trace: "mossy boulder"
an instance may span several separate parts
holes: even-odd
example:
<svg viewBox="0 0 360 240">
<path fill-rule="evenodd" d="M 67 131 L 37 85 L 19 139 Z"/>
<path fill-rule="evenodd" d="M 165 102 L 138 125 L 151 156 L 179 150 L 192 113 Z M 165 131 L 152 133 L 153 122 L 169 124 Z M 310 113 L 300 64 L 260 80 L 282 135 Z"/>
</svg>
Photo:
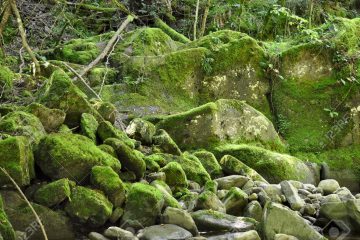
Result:
<svg viewBox="0 0 360 240">
<path fill-rule="evenodd" d="M 59 109 L 50 109 L 38 103 L 32 103 L 27 107 L 27 111 L 38 117 L 46 131 L 49 132 L 53 132 L 58 130 L 60 126 L 64 123 L 66 115 L 64 111 Z"/>
<path fill-rule="evenodd" d="M 170 162 L 164 167 L 159 171 L 161 171 L 165 173 L 166 177 L 166 182 L 169 186 L 174 187 L 182 188 L 185 187 L 185 189 L 188 185 L 187 178 L 185 173 L 183 169 L 179 163 L 175 162 Z"/>
<path fill-rule="evenodd" d="M 152 182 L 151 181 L 151 185 L 158 189 L 163 195 L 164 201 L 164 207 L 170 207 L 177 208 L 181 209 L 182 208 L 179 202 L 173 197 L 172 192 L 169 186 L 164 182 L 160 180 L 156 180 Z"/>
<path fill-rule="evenodd" d="M 262 177 L 262 176 L 253 169 L 249 167 L 235 157 L 228 155 L 226 155 L 221 158 L 220 163 L 225 173 L 231 175 L 236 174 L 241 175 L 245 175 L 249 177 L 254 181 L 268 182 Z"/>
<path fill-rule="evenodd" d="M 6 170 L 9 174 L 16 182 L 20 186 L 25 186 L 30 184 L 30 180 L 34 177 L 35 173 L 34 166 L 34 159 L 33 155 L 30 141 L 25 137 L 21 136 L 15 137 L 10 137 L 0 141 L 0 166 Z M 0 186 L 8 185 L 12 186 L 11 182 L 1 171 L 0 176 Z"/>
<path fill-rule="evenodd" d="M 40 240 L 44 239 L 40 228 L 38 224 L 32 211 L 25 201 L 19 194 L 14 191 L 1 191 L 2 196 L 4 204 L 4 208 L 7 214 L 9 220 L 13 226 L 14 230 L 23 232 L 27 233 L 27 239 L 32 240 Z M 48 239 L 59 240 L 75 240 L 75 229 L 70 219 L 61 212 L 57 212 L 50 209 L 44 206 L 33 203 L 31 203 L 33 207 L 41 219 L 48 237 Z M 29 226 L 32 226 L 30 233 Z"/>
<path fill-rule="evenodd" d="M 219 163 L 213 153 L 210 152 L 205 150 L 200 150 L 193 153 L 193 155 L 197 157 L 200 161 L 203 166 L 207 171 L 211 177 L 212 178 L 217 178 L 223 176 L 223 174 L 222 169 Z"/>
<path fill-rule="evenodd" d="M 52 134 L 45 136 L 40 142 L 36 154 L 36 162 L 44 174 L 53 179 L 69 178 L 71 180 L 78 182 L 87 181 L 92 168 L 97 165 L 106 166 L 110 166 L 115 172 L 119 172 L 121 167 L 119 160 L 101 150 L 88 138 L 80 135 L 72 134 L 56 133 L 58 134 Z"/>
<path fill-rule="evenodd" d="M 138 118 L 132 120 L 128 126 L 126 130 L 127 135 L 130 137 L 142 142 L 142 143 L 146 144 L 150 144 L 152 143 L 152 139 L 155 134 L 156 130 L 155 126 L 152 123 L 142 119 Z"/>
<path fill-rule="evenodd" d="M 271 121 L 258 111 L 242 101 L 234 100 L 217 100 L 219 101 L 209 103 L 185 112 L 173 115 L 167 116 L 156 125 L 158 129 L 165 129 L 180 147 L 184 149 L 199 148 L 208 148 L 212 146 L 227 143 L 258 143 L 272 149 L 283 149 L 284 147 Z"/>
<path fill-rule="evenodd" d="M 146 165 L 144 161 L 141 156 L 135 152 L 135 150 L 131 148 L 122 141 L 118 139 L 114 138 L 108 138 L 104 143 L 113 147 L 118 157 L 118 158 L 126 170 L 134 172 L 137 178 L 142 178 L 144 174 L 146 169 Z"/>
<path fill-rule="evenodd" d="M 89 85 L 92 87 L 102 86 L 103 84 L 107 84 L 112 83 L 116 81 L 117 73 L 116 69 L 101 67 L 96 67 L 91 70 L 90 70 L 88 74 L 86 75 L 89 82 Z"/>
<path fill-rule="evenodd" d="M 153 138 L 153 144 L 155 145 L 164 153 L 172 154 L 177 155 L 181 155 L 182 153 L 178 146 L 177 145 L 171 137 L 165 130 L 161 129 L 160 128 L 157 132 L 157 133 Z"/>
<path fill-rule="evenodd" d="M 44 206 L 51 207 L 61 203 L 66 200 L 70 198 L 71 192 L 71 188 L 75 186 L 75 182 L 73 182 L 65 178 L 64 179 L 60 179 L 56 181 L 52 182 L 41 187 L 35 192 L 34 197 L 34 201 Z"/>
<path fill-rule="evenodd" d="M 113 124 L 115 123 L 116 118 L 117 114 L 117 110 L 115 106 L 112 103 L 108 102 L 100 101 L 102 102 L 97 102 L 93 105 L 98 112 L 104 119 L 104 120 L 108 121 Z"/>
<path fill-rule="evenodd" d="M 110 218 L 112 213 L 113 207 L 112 203 L 100 192 L 84 187 L 78 186 L 73 188 L 71 194 L 71 201 L 67 202 L 65 209 L 66 213 L 73 219 L 78 222 L 82 224 L 87 224 L 93 227 L 98 227 L 104 225 L 106 221 Z"/>
<path fill-rule="evenodd" d="M 180 164 L 186 175 L 187 179 L 198 183 L 203 186 L 207 181 L 211 179 L 211 177 L 210 176 L 202 165 L 200 161 L 194 156 L 189 154 L 185 154 L 181 156 L 172 155 L 168 154 L 161 154 L 169 164 L 171 162 L 176 162 Z"/>
<path fill-rule="evenodd" d="M 199 90 L 200 100 L 204 103 L 224 98 L 243 100 L 269 117 L 271 116 L 270 109 L 266 96 L 270 89 L 270 86 L 265 76 L 265 72 L 262 66 L 268 60 L 264 49 L 260 46 L 256 40 L 242 33 L 225 30 L 212 33 L 184 47 L 205 47 L 210 51 L 202 61 L 206 74 L 202 81 Z"/>
<path fill-rule="evenodd" d="M 164 204 L 164 201 L 162 193 L 154 187 L 146 184 L 140 183 L 134 183 L 129 190 L 123 216 L 121 222 L 123 227 L 132 227 L 137 229 L 153 225 L 155 224 L 157 217 L 159 217 Z"/>
<path fill-rule="evenodd" d="M 158 172 L 160 169 L 161 168 L 159 164 L 154 159 L 152 155 L 148 156 L 145 156 L 143 159 L 146 165 L 146 169 L 149 171 L 155 173 L 153 172 Z"/>
<path fill-rule="evenodd" d="M 232 215 L 239 216 L 243 216 L 244 210 L 248 203 L 248 195 L 243 191 L 239 188 L 233 186 L 225 196 L 223 200 L 226 209 L 226 213 Z"/>
<path fill-rule="evenodd" d="M 102 121 L 101 123 L 100 121 L 97 131 L 97 133 L 100 138 L 103 142 L 107 140 L 105 139 L 111 138 L 115 138 L 120 140 L 126 143 L 129 147 L 134 148 L 135 141 L 129 138 L 124 131 L 121 130 L 112 125 L 110 122 L 106 121 Z"/>
<path fill-rule="evenodd" d="M 38 92 L 38 99 L 41 103 L 50 108 L 62 109 L 66 113 L 65 124 L 72 128 L 80 125 L 81 115 L 84 113 L 89 113 L 93 115 L 99 121 L 103 120 L 99 113 L 97 112 L 89 102 L 86 95 L 76 86 L 72 82 L 70 78 L 66 73 L 61 70 L 55 70 L 49 79 Z"/>
<path fill-rule="evenodd" d="M 224 213 L 226 212 L 226 209 L 224 204 L 218 197 L 215 192 L 209 191 L 208 190 L 203 192 L 199 195 L 196 207 L 198 209 L 207 209 L 216 211 Z"/>
<path fill-rule="evenodd" d="M 24 136 L 28 137 L 31 143 L 38 143 L 41 138 L 46 134 L 45 130 L 42 124 L 39 119 L 35 116 L 33 114 L 21 111 L 14 111 L 16 112 L 11 112 L 6 115 L 0 119 L 0 132 L 3 133 L 15 136 Z"/>
<path fill-rule="evenodd" d="M 94 116 L 88 113 L 83 113 L 81 117 L 80 128 L 81 126 L 81 134 L 85 136 L 92 140 L 92 141 L 96 143 L 97 137 L 96 135 L 99 124 Z"/>
<path fill-rule="evenodd" d="M 278 183 L 284 180 L 297 180 L 306 183 L 311 183 L 315 185 L 320 181 L 320 170 L 314 165 L 306 163 L 295 157 L 285 154 L 270 151 L 259 147 L 242 144 L 240 145 L 228 144 L 215 148 L 214 151 L 215 155 L 220 158 L 225 155 L 232 155 L 238 159 L 242 159 L 243 163 L 252 168 L 269 182 L 272 183 Z"/>
<path fill-rule="evenodd" d="M 115 207 L 121 207 L 123 203 L 125 200 L 125 188 L 122 181 L 121 180 L 118 175 L 111 167 L 105 166 L 96 166 L 92 168 L 91 172 L 91 176 L 90 180 L 92 185 L 96 188 L 103 191 Z"/>
<path fill-rule="evenodd" d="M 0 233 L 1 237 L 5 240 L 15 240 L 16 238 L 15 232 L 4 210 L 3 201 L 0 195 L 0 219 L 1 223 L 0 228 Z"/>
</svg>

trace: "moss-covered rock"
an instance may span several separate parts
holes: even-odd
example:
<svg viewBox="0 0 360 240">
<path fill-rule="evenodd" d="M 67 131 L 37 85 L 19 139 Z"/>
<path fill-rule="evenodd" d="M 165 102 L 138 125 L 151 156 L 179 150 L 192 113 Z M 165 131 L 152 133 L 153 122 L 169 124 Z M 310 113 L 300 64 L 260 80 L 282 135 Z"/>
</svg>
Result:
<svg viewBox="0 0 360 240">
<path fill-rule="evenodd" d="M 126 134 L 126 133 L 119 129 L 113 126 L 110 122 L 106 121 L 101 121 L 103 122 L 100 122 L 98 127 L 97 132 L 98 135 L 103 142 L 107 140 L 105 139 L 111 138 L 115 138 L 120 140 L 127 144 L 129 147 L 134 148 L 135 141 L 129 138 Z"/>
<path fill-rule="evenodd" d="M 230 155 L 243 160 L 244 164 L 252 168 L 256 171 L 268 181 L 271 183 L 278 183 L 284 180 L 297 180 L 306 183 L 311 183 L 316 185 L 319 180 L 320 176 L 315 167 L 310 164 L 308 164 L 295 157 L 288 155 L 270 151 L 262 148 L 243 144 L 241 145 L 234 145 L 230 144 L 217 147 L 214 150 L 215 155 L 220 158 L 225 155 Z"/>
<path fill-rule="evenodd" d="M 40 141 L 36 154 L 36 162 L 44 174 L 53 179 L 68 178 L 73 181 L 80 182 L 88 180 L 89 175 L 92 167 L 97 165 L 110 166 L 115 172 L 119 172 L 121 167 L 119 160 L 110 155 L 102 151 L 88 138 L 80 135 L 59 133 L 57 134 L 49 134 Z"/>
<path fill-rule="evenodd" d="M 111 83 L 115 82 L 117 76 L 117 72 L 115 69 L 102 67 L 96 67 L 89 71 L 88 75 L 87 73 L 87 78 L 91 87 L 95 87 L 99 86 L 101 87 L 102 85 Z"/>
<path fill-rule="evenodd" d="M 212 178 L 217 178 L 223 176 L 222 168 L 221 167 L 219 163 L 213 153 L 210 152 L 205 150 L 201 150 L 193 153 L 194 156 L 196 156 Z"/>
<path fill-rule="evenodd" d="M 61 70 L 55 70 L 51 76 L 44 86 L 38 91 L 38 98 L 41 103 L 50 108 L 60 109 L 66 112 L 65 124 L 71 127 L 76 127 L 80 125 L 80 122 L 82 113 L 89 113 L 93 115 L 99 121 L 103 120 L 99 113 L 97 112 L 89 102 L 86 95 L 77 87 L 72 83 L 72 81 L 66 73 Z"/>
<path fill-rule="evenodd" d="M 240 188 L 234 187 L 229 190 L 229 191 L 225 196 L 223 201 L 226 209 L 226 213 L 232 215 L 239 216 L 243 216 L 243 214 L 244 210 L 248 203 L 248 195 L 243 191 Z"/>
<path fill-rule="evenodd" d="M 116 158 L 117 158 L 116 152 L 115 152 L 114 148 L 109 145 L 103 144 L 99 145 L 98 144 L 98 148 Z"/>
<path fill-rule="evenodd" d="M 115 123 L 117 110 L 115 106 L 112 103 L 108 102 L 100 101 L 102 102 L 96 102 L 94 105 L 95 108 L 102 117 L 107 121 L 108 121 L 113 124 Z"/>
<path fill-rule="evenodd" d="M 118 157 L 118 158 L 126 170 L 134 172 L 137 178 L 142 178 L 144 174 L 146 169 L 146 165 L 143 159 L 131 148 L 122 141 L 118 139 L 114 138 L 108 138 L 104 143 L 113 147 Z"/>
<path fill-rule="evenodd" d="M 64 122 L 66 115 L 64 111 L 59 109 L 50 109 L 38 103 L 31 103 L 27 108 L 28 111 L 37 117 L 38 117 L 46 131 L 49 132 L 53 132 L 58 130 L 59 128 Z"/>
<path fill-rule="evenodd" d="M 1 92 L 5 93 L 5 98 L 7 94 L 7 93 L 12 90 L 13 86 L 13 82 L 15 77 L 15 75 L 8 67 L 0 65 L 0 80 Z"/>
<path fill-rule="evenodd" d="M 25 137 L 21 136 L 15 137 L 9 137 L 4 140 L 0 140 L 0 166 L 6 170 L 9 174 L 16 182 L 20 186 L 25 186 L 30 184 L 30 180 L 34 177 L 35 173 L 34 166 L 34 159 L 31 147 L 30 141 Z M 1 172 L 0 175 L 0 186 L 8 185 L 12 186 L 12 184 L 8 178 Z"/>
<path fill-rule="evenodd" d="M 57 47 L 54 51 L 54 55 L 53 57 L 58 60 L 62 60 L 73 63 L 84 64 L 88 64 L 93 60 L 100 54 L 100 50 L 96 43 L 97 42 L 92 42 L 91 39 L 73 39 L 65 44 L 65 45 Z"/>
<path fill-rule="evenodd" d="M 80 128 L 81 126 L 81 131 L 82 135 L 86 136 L 94 142 L 96 143 L 96 134 L 99 124 L 96 119 L 93 115 L 87 113 L 83 113 L 81 117 Z"/>
<path fill-rule="evenodd" d="M 44 239 L 43 234 L 38 224 L 32 211 L 23 198 L 19 194 L 14 191 L 1 191 L 2 196 L 4 204 L 4 208 L 11 223 L 14 229 L 14 230 L 23 232 L 27 233 L 27 239 L 32 240 L 37 240 Z M 62 212 L 56 212 L 44 206 L 33 203 L 31 203 L 33 207 L 41 219 L 47 234 L 48 239 L 61 240 L 75 240 L 75 229 L 72 224 L 69 218 L 65 216 Z"/>
<path fill-rule="evenodd" d="M 156 130 L 155 126 L 152 123 L 142 119 L 138 118 L 132 120 L 128 126 L 126 130 L 127 135 L 130 137 L 142 142 L 143 143 L 147 144 L 151 144 L 152 143 L 152 139 L 155 134 Z"/>
<path fill-rule="evenodd" d="M 102 226 L 110 217 L 112 213 L 113 206 L 111 202 L 100 192 L 95 191 L 85 187 L 78 186 L 73 188 L 71 194 L 71 200 L 66 204 L 65 209 L 66 213 L 72 218 L 80 223 L 85 224 L 89 224 L 90 226 L 97 227 Z"/>
<path fill-rule="evenodd" d="M 235 174 L 241 175 L 245 175 L 249 177 L 254 181 L 261 181 L 266 183 L 267 181 L 258 173 L 253 169 L 249 167 L 236 158 L 232 156 L 228 155 L 226 155 L 221 158 L 220 163 L 225 173 L 230 175 Z"/>
<path fill-rule="evenodd" d="M 225 213 L 226 211 L 225 205 L 223 203 L 214 192 L 208 191 L 203 191 L 199 196 L 196 208 L 199 209 L 205 209 L 212 210 L 220 212 Z"/>
<path fill-rule="evenodd" d="M 181 209 L 181 206 L 177 200 L 173 197 L 172 192 L 169 186 L 164 182 L 160 180 L 156 180 L 152 182 L 151 181 L 151 185 L 158 189 L 163 195 L 164 201 L 164 207 L 170 207 L 177 208 Z"/>
<path fill-rule="evenodd" d="M 203 186 L 207 181 L 211 179 L 210 175 L 207 172 L 200 162 L 195 156 L 187 154 L 185 155 L 179 156 L 167 154 L 162 154 L 162 155 L 166 160 L 168 163 L 172 162 L 176 162 L 180 164 L 186 175 L 187 179 L 198 183 Z"/>
<path fill-rule="evenodd" d="M 114 207 L 121 207 L 123 203 L 125 200 L 125 189 L 123 183 L 116 172 L 110 167 L 104 166 L 96 166 L 92 168 L 91 172 L 91 176 L 90 180 L 92 185 L 96 188 L 103 191 L 112 203 L 113 203 Z"/>
<path fill-rule="evenodd" d="M 271 117 L 270 108 L 266 96 L 270 89 L 269 83 L 265 76 L 264 70 L 261 64 L 267 61 L 266 53 L 256 40 L 244 34 L 227 30 L 216 32 L 202 38 L 185 47 L 204 47 L 211 51 L 202 61 L 203 67 L 207 74 L 201 82 L 201 87 L 199 88 L 200 100 L 204 103 L 224 98 L 244 100 L 252 106 L 262 112 L 268 117 Z"/>
<path fill-rule="evenodd" d="M 67 199 L 69 199 L 71 194 L 71 188 L 75 186 L 75 183 L 65 178 L 64 179 L 60 179 L 56 181 L 52 182 L 41 187 L 35 192 L 34 196 L 34 200 L 35 202 L 48 207 L 52 207 L 56 205 L 61 203 Z"/>
<path fill-rule="evenodd" d="M 144 161 L 146 165 L 146 169 L 149 171 L 155 173 L 153 172 L 157 172 L 159 171 L 161 167 L 160 166 L 153 158 L 153 156 L 147 156 L 143 158 Z"/>
<path fill-rule="evenodd" d="M 160 129 L 156 132 L 158 133 L 153 137 L 153 142 L 159 149 L 165 153 L 173 154 L 176 155 L 180 155 L 182 154 L 181 151 L 177 145 L 174 141 L 166 131 L 162 129 Z"/>
<path fill-rule="evenodd" d="M 174 187 L 182 188 L 185 187 L 185 189 L 188 185 L 187 178 L 185 173 L 183 169 L 179 163 L 175 162 L 171 162 L 161 169 L 161 171 L 165 173 L 166 177 L 166 182 L 169 186 Z"/>
<path fill-rule="evenodd" d="M 206 104 L 183 113 L 176 114 L 166 117 L 155 126 L 160 129 L 165 129 L 180 147 L 186 149 L 205 147 L 226 143 L 258 143 L 273 149 L 277 149 L 282 150 L 284 147 L 271 121 L 258 111 L 242 101 L 232 100 L 218 100 L 218 101 Z"/>
<path fill-rule="evenodd" d="M 167 161 L 165 155 L 164 155 L 160 153 L 156 153 L 158 154 L 152 154 L 147 156 L 146 155 L 144 159 L 145 161 L 149 161 L 156 162 L 160 167 L 164 167 L 167 163 Z"/>
<path fill-rule="evenodd" d="M 140 183 L 136 183 L 131 186 L 128 194 L 123 216 L 121 222 L 122 226 L 126 227 L 130 226 L 136 229 L 143 227 L 154 225 L 157 218 L 161 213 L 164 203 L 163 195 L 159 190 L 152 186 L 146 184 Z"/>
<path fill-rule="evenodd" d="M 39 119 L 35 116 L 33 114 L 21 111 L 17 111 L 9 113 L 0 119 L 0 132 L 8 134 L 15 136 L 24 136 L 28 137 L 31 143 L 38 143 L 41 138 L 46 134 L 45 130 L 42 124 Z"/>
<path fill-rule="evenodd" d="M 3 201 L 0 195 L 0 223 L 1 221 L 0 228 L 0 233 L 3 239 L 6 240 L 14 240 L 16 239 L 15 234 L 15 232 L 4 210 Z"/>
</svg>

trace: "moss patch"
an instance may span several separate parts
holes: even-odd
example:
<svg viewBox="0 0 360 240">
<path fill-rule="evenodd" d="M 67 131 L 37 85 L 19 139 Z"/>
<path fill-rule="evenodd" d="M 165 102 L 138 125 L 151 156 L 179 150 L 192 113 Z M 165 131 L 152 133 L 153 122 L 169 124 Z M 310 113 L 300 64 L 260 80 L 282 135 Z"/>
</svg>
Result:
<svg viewBox="0 0 360 240">
<path fill-rule="evenodd" d="M 54 206 L 70 198 L 71 192 L 71 188 L 75 186 L 75 183 L 68 180 L 68 179 L 64 178 L 50 183 L 38 189 L 35 194 L 34 197 L 35 202 L 45 206 L 50 207 Z"/>
</svg>

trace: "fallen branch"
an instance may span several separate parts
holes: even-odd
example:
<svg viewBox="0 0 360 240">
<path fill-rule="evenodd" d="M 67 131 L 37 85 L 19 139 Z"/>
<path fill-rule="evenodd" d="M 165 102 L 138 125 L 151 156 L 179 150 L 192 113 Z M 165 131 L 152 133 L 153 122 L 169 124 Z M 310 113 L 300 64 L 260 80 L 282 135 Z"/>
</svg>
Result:
<svg viewBox="0 0 360 240">
<path fill-rule="evenodd" d="M 183 43 L 189 43 L 190 41 L 187 37 L 177 32 L 169 26 L 163 21 L 159 18 L 155 18 L 155 26 L 159 28 L 167 34 L 174 40 Z"/>
<path fill-rule="evenodd" d="M 36 212 L 35 210 L 25 195 L 22 191 L 21 189 L 16 182 L 3 167 L 0 167 L 0 169 L 13 184 L 17 190 L 26 202 L 29 207 L 34 215 L 35 215 L 36 220 L 39 225 L 44 237 L 44 240 L 48 240 L 48 238 L 45 229 L 44 225 L 43 225 L 41 220 L 39 216 Z"/>
<path fill-rule="evenodd" d="M 85 75 L 94 67 L 101 61 L 106 57 L 111 50 L 113 46 L 117 40 L 119 36 L 129 23 L 131 23 L 135 18 L 135 17 L 131 15 L 130 14 L 124 22 L 123 22 L 119 28 L 115 33 L 113 37 L 111 38 L 102 52 L 98 57 L 82 70 L 79 74 L 82 78 Z"/>
<path fill-rule="evenodd" d="M 199 8 L 200 0 L 197 0 L 195 16 L 194 24 L 193 28 L 193 32 L 194 30 L 193 35 L 194 35 L 193 38 L 195 41 L 197 38 L 197 30 L 198 20 Z"/>
</svg>

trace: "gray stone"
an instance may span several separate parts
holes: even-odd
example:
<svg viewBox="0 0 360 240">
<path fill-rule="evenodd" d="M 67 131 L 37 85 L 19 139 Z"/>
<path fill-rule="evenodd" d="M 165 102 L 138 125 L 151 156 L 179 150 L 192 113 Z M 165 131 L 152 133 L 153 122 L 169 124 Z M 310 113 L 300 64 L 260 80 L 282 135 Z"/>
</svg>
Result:
<svg viewBox="0 0 360 240">
<path fill-rule="evenodd" d="M 288 181 L 284 181 L 280 183 L 282 191 L 284 194 L 287 200 L 290 205 L 291 209 L 295 210 L 296 211 L 300 210 L 304 205 L 305 203 L 303 199 L 302 200 L 298 194 L 298 190 Z"/>
<path fill-rule="evenodd" d="M 229 214 L 237 216 L 241 216 L 248 202 L 248 196 L 245 192 L 238 188 L 234 187 L 230 189 L 230 190 L 227 194 L 223 200 L 226 209 L 226 213 Z"/>
<path fill-rule="evenodd" d="M 280 204 L 274 203 L 268 203 L 264 210 L 264 214 L 262 227 L 263 233 L 265 240 L 273 240 L 276 234 L 281 233 L 294 236 L 302 240 L 324 240 L 326 239 L 307 223 L 307 221 L 300 216 L 294 211 Z"/>
<path fill-rule="evenodd" d="M 297 240 L 299 239 L 295 237 L 290 235 L 282 234 L 276 234 L 274 238 L 274 240 Z"/>
<path fill-rule="evenodd" d="M 191 216 L 191 214 L 184 210 L 170 207 L 167 207 L 161 217 L 162 223 L 169 224 L 174 224 L 179 226 L 187 230 L 193 234 L 196 237 L 199 233 L 195 223 Z"/>
<path fill-rule="evenodd" d="M 110 227 L 104 231 L 104 236 L 105 236 L 111 239 L 124 240 L 137 240 L 138 238 L 131 232 L 118 227 L 113 226 L 111 227 Z"/>
<path fill-rule="evenodd" d="M 126 132 L 128 136 L 144 143 L 150 144 L 152 143 L 152 139 L 155 134 L 156 130 L 155 126 L 152 123 L 142 119 L 138 118 L 137 118 L 133 120 L 132 120 L 126 129 L 125 133 Z"/>
<path fill-rule="evenodd" d="M 332 179 L 326 179 L 328 180 L 323 180 L 319 182 L 318 188 L 322 189 L 325 195 L 328 195 L 333 193 L 340 188 L 340 186 L 338 182 L 336 180 Z"/>
<path fill-rule="evenodd" d="M 251 230 L 255 229 L 258 223 L 256 220 L 250 218 L 242 217 L 238 217 L 219 212 L 210 210 L 201 210 L 193 213 L 192 212 L 192 216 L 200 232 L 201 231 L 223 231 L 242 232 Z"/>
<path fill-rule="evenodd" d="M 267 194 L 268 197 L 270 197 L 271 201 L 281 203 L 281 197 L 280 197 L 282 194 L 282 189 L 280 185 L 278 184 L 268 184 L 270 185 L 266 185 L 262 186 L 262 187 Z"/>
<path fill-rule="evenodd" d="M 217 196 L 216 194 L 210 191 L 204 191 L 204 192 L 200 194 L 198 200 L 196 208 L 199 209 L 209 209 L 225 213 L 226 211 L 225 205 L 223 203 Z"/>
<path fill-rule="evenodd" d="M 259 202 L 257 201 L 253 201 L 249 203 L 248 204 L 245 209 L 244 214 L 245 217 L 247 217 L 255 219 L 255 220 L 260 222 L 262 218 L 263 212 L 263 210 Z"/>
<path fill-rule="evenodd" d="M 341 200 L 341 201 L 345 201 L 355 199 L 355 198 L 349 189 L 345 187 L 342 187 L 338 189 L 333 193 L 337 195 L 338 195 Z"/>
<path fill-rule="evenodd" d="M 206 239 L 210 240 L 261 240 L 258 234 L 255 230 L 251 230 L 251 231 L 235 233 L 227 233 L 223 235 L 222 235 L 213 236 Z"/>
<path fill-rule="evenodd" d="M 101 234 L 96 232 L 90 232 L 88 235 L 89 239 L 92 240 L 111 240 L 107 238 Z"/>
<path fill-rule="evenodd" d="M 214 180 L 218 183 L 218 187 L 221 191 L 221 189 L 225 189 L 229 190 L 230 188 L 235 187 L 242 188 L 249 180 L 249 178 L 244 176 L 238 175 L 231 175 L 229 176 L 228 176 L 216 179 Z"/>
<path fill-rule="evenodd" d="M 187 239 L 192 237 L 192 234 L 188 231 L 176 225 L 170 224 L 165 224 L 163 225 L 156 225 L 144 228 L 138 235 L 139 239 L 144 240 L 182 240 Z"/>
</svg>

